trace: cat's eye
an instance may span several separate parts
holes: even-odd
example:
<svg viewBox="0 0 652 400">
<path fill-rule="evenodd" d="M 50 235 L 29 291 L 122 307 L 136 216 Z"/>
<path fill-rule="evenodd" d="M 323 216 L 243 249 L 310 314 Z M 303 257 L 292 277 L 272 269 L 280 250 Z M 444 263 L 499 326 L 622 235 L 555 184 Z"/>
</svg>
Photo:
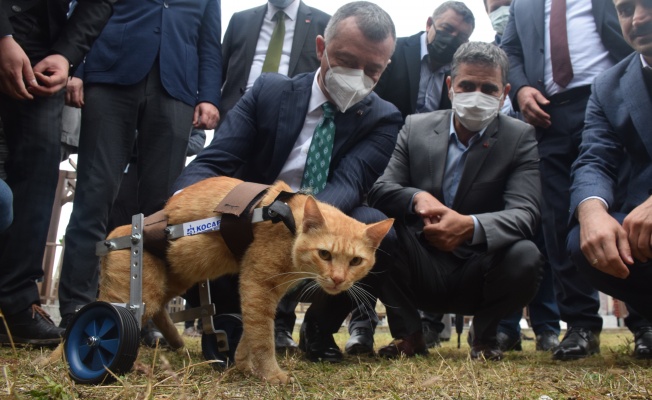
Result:
<svg viewBox="0 0 652 400">
<path fill-rule="evenodd" d="M 323 249 L 319 249 L 318 252 L 319 257 L 324 260 L 329 261 L 332 259 L 331 253 L 328 251 Z"/>
<path fill-rule="evenodd" d="M 360 257 L 354 257 L 349 261 L 350 266 L 357 266 L 361 264 L 362 260 L 362 258 Z"/>
</svg>

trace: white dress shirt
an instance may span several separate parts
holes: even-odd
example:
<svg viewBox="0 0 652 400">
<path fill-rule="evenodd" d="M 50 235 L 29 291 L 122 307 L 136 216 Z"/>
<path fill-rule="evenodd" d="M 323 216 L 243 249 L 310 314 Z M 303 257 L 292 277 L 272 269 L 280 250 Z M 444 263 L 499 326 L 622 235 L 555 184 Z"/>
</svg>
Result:
<svg viewBox="0 0 652 400">
<path fill-rule="evenodd" d="M 274 29 L 276 25 L 275 15 L 280 9 L 268 3 L 266 12 L 260 32 L 246 88 L 247 91 L 252 87 L 255 80 L 260 76 L 270 40 Z M 279 67 L 278 73 L 288 76 L 290 58 L 296 22 L 300 1 L 296 0 L 283 10 L 286 14 L 285 21 L 285 31 L 284 42 Z"/>
<path fill-rule="evenodd" d="M 312 84 L 311 95 L 307 114 L 301 131 L 277 179 L 285 181 L 295 192 L 300 189 L 307 156 L 316 126 L 323 115 L 323 111 L 321 105 L 327 102 L 328 100 L 318 85 L 318 78 L 320 73 L 320 69 L 318 69 Z"/>
</svg>

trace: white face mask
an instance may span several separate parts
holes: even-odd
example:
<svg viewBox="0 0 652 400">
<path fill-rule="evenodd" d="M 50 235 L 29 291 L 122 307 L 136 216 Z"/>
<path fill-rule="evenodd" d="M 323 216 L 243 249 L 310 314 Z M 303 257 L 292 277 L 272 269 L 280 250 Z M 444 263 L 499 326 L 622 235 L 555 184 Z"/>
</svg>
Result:
<svg viewBox="0 0 652 400">
<path fill-rule="evenodd" d="M 496 33 L 502 36 L 504 32 L 505 27 L 509 19 L 509 6 L 501 6 L 489 14 L 490 21 L 491 19 L 492 26 Z"/>
<path fill-rule="evenodd" d="M 452 107 L 458 118 L 461 124 L 471 132 L 477 132 L 488 126 L 498 113 L 503 96 L 502 95 L 498 98 L 478 91 L 455 93 L 451 88 L 452 102 Z"/>
<path fill-rule="evenodd" d="M 344 113 L 349 108 L 363 99 L 373 90 L 375 83 L 371 78 L 365 75 L 363 70 L 349 68 L 337 66 L 331 68 L 326 49 L 324 52 L 329 68 L 323 79 L 325 88 L 332 100 L 341 112 Z"/>
<path fill-rule="evenodd" d="M 279 9 L 284 9 L 291 4 L 294 0 L 269 0 L 269 3 Z"/>
</svg>

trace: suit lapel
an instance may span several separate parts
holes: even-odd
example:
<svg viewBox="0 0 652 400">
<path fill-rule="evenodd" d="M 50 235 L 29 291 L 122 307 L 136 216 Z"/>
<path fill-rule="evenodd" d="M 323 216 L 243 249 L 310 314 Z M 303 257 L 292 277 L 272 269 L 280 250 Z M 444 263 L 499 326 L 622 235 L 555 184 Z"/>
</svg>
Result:
<svg viewBox="0 0 652 400">
<path fill-rule="evenodd" d="M 540 43 L 542 47 L 544 43 L 545 34 L 544 30 L 545 22 L 545 0 L 535 0 L 533 6 L 530 0 L 521 1 L 521 6 L 531 9 L 530 14 L 531 17 L 530 26 L 534 27 L 534 31 L 536 35 L 534 43 Z M 530 49 L 533 51 L 534 49 Z"/>
<path fill-rule="evenodd" d="M 433 130 L 426 132 L 425 136 L 428 158 L 429 177 L 432 177 L 432 181 L 428 180 L 425 187 L 429 192 L 443 203 L 444 200 L 442 188 L 447 156 L 450 133 L 450 120 L 452 111 L 447 111 L 440 120 L 436 122 Z"/>
<path fill-rule="evenodd" d="M 490 123 L 482 137 L 479 141 L 475 142 L 469 150 L 464 166 L 462 174 L 453 203 L 454 210 L 459 206 L 460 199 L 464 199 L 469 191 L 479 172 L 483 167 L 485 161 L 494 146 L 497 139 L 499 121 L 499 117 Z"/>
<path fill-rule="evenodd" d="M 249 76 L 255 53 L 256 47 L 265 15 L 268 7 L 265 4 L 264 6 L 258 7 L 253 10 L 250 29 L 247 32 L 245 43 L 245 59 L 246 61 L 245 85 Z"/>
<path fill-rule="evenodd" d="M 621 79 L 620 85 L 626 107 L 629 110 L 631 119 L 639 135 L 647 150 L 648 154 L 652 155 L 652 135 L 647 134 L 652 126 L 652 101 L 645 86 L 639 54 L 637 52 L 633 57 L 626 71 Z"/>
<path fill-rule="evenodd" d="M 292 84 L 289 88 L 284 91 L 278 113 L 278 117 L 274 150 L 276 154 L 273 158 L 275 164 L 269 167 L 274 176 L 278 176 L 290 153 L 291 152 L 304 124 L 310 99 L 314 73 L 302 75 L 299 79 L 293 79 Z"/>
<path fill-rule="evenodd" d="M 420 44 L 421 34 L 418 34 L 411 37 L 406 43 L 406 48 L 404 54 L 407 67 L 411 105 L 411 109 L 415 110 L 419 90 L 420 72 L 421 61 L 420 59 L 421 49 Z"/>
<path fill-rule="evenodd" d="M 312 10 L 302 2 L 300 2 L 295 25 L 295 29 L 289 63 L 288 76 L 295 76 L 294 70 L 295 70 L 301 54 L 305 41 L 308 39 L 307 36 L 312 19 Z M 310 38 L 310 40 L 315 40 L 315 38 Z"/>
</svg>

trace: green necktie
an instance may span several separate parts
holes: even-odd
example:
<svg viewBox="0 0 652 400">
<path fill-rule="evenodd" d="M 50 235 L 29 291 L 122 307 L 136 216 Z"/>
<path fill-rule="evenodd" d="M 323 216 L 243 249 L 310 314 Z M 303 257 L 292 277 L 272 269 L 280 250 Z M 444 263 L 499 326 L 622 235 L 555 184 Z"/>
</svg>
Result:
<svg viewBox="0 0 652 400">
<path fill-rule="evenodd" d="M 322 105 L 323 115 L 315 129 L 310 147 L 307 156 L 301 188 L 312 188 L 312 193 L 317 194 L 325 188 L 328 176 L 329 167 L 332 153 L 335 131 L 334 117 L 335 111 L 333 105 L 327 102 Z"/>
<path fill-rule="evenodd" d="M 285 32 L 285 11 L 278 11 L 275 15 L 276 21 L 276 25 L 273 31 L 268 47 L 262 70 L 262 72 L 278 72 L 283 47 Z"/>
</svg>

